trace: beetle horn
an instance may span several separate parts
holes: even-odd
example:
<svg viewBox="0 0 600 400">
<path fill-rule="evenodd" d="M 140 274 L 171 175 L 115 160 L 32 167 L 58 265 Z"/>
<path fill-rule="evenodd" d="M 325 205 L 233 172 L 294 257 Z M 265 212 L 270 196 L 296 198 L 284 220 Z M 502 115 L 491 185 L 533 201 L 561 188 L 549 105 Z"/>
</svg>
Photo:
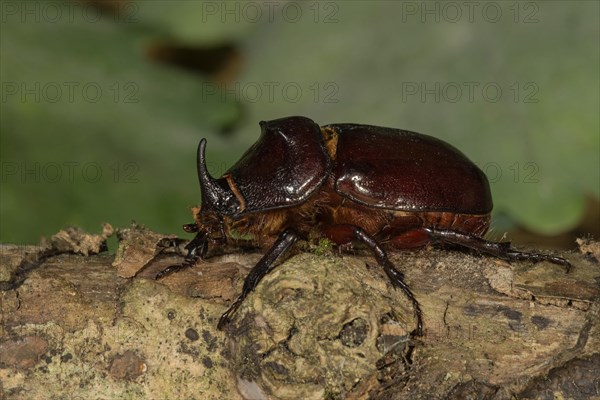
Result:
<svg viewBox="0 0 600 400">
<path fill-rule="evenodd" d="M 199 182 L 201 189 L 208 188 L 214 184 L 214 180 L 207 170 L 206 163 L 205 152 L 207 140 L 203 138 L 200 142 L 198 147 L 197 154 L 197 170 Z"/>
<path fill-rule="evenodd" d="M 201 192 L 203 210 L 213 210 L 223 214 L 231 214 L 236 212 L 239 207 L 234 195 L 228 187 L 223 187 L 217 180 L 212 177 L 208 171 L 206 164 L 205 150 L 207 141 L 203 137 L 199 144 L 197 154 L 197 168 L 198 176 Z"/>
</svg>

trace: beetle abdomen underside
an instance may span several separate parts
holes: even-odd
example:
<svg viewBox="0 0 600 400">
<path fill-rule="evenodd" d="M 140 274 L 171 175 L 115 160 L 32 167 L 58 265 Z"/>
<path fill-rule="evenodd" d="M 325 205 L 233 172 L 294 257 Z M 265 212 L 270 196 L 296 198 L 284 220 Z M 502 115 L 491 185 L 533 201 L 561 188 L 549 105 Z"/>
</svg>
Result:
<svg viewBox="0 0 600 400">
<path fill-rule="evenodd" d="M 422 220 L 424 221 L 423 226 L 439 229 L 452 230 L 463 233 L 468 233 L 483 237 L 489 228 L 491 219 L 490 214 L 477 215 L 469 214 L 460 214 L 449 212 L 428 212 L 419 214 Z"/>
<path fill-rule="evenodd" d="M 313 210 L 317 216 L 315 229 L 337 244 L 345 244 L 353 241 L 353 227 L 358 227 L 382 243 L 390 243 L 393 247 L 406 248 L 420 247 L 429 243 L 429 236 L 425 229 L 430 228 L 453 231 L 481 236 L 487 232 L 490 224 L 490 214 L 472 214 L 445 212 L 425 212 L 403 211 L 370 207 L 356 202 L 350 201 L 335 191 L 332 183 L 328 182 L 316 196 L 321 200 L 312 203 L 319 206 Z"/>
</svg>

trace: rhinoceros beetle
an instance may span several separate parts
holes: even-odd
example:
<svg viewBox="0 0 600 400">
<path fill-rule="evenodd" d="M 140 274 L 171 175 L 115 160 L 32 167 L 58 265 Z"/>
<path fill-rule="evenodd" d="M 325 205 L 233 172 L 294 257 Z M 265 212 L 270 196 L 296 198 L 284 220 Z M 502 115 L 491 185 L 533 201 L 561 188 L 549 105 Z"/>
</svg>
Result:
<svg viewBox="0 0 600 400">
<path fill-rule="evenodd" d="M 434 137 L 404 130 L 357 124 L 333 124 L 320 127 L 309 118 L 294 116 L 260 123 L 262 135 L 222 177 L 215 179 L 207 171 L 205 156 L 206 139 L 200 141 L 197 154 L 197 167 L 202 199 L 201 207 L 193 209 L 195 223 L 183 225 L 187 232 L 196 232 L 196 236 L 186 247 L 188 252 L 184 263 L 172 266 L 159 273 L 158 278 L 194 264 L 198 257 L 205 257 L 209 244 L 218 246 L 227 242 L 234 233 L 252 238 L 253 243 L 268 250 L 247 276 L 241 293 L 219 320 L 218 328 L 222 329 L 245 298 L 299 238 L 324 237 L 339 245 L 348 245 L 355 241 L 364 243 L 371 249 L 393 285 L 403 291 L 413 305 L 417 323 L 414 335 L 422 336 L 422 319 L 419 304 L 402 276 L 389 259 L 384 248 L 418 248 L 433 242 L 468 248 L 506 260 L 547 261 L 569 267 L 569 262 L 562 258 L 543 254 L 522 252 L 515 249 L 507 242 L 492 242 L 482 238 L 489 228 L 492 201 L 488 180 L 482 171 L 456 148 Z"/>
</svg>

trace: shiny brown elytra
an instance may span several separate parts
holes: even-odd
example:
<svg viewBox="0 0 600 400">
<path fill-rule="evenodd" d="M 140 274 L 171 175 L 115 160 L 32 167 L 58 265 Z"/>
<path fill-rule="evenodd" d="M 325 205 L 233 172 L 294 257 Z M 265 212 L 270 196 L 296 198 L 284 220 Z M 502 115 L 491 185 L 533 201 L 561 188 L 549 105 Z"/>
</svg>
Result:
<svg viewBox="0 0 600 400">
<path fill-rule="evenodd" d="M 404 130 L 357 124 L 333 124 L 320 127 L 309 118 L 295 116 L 260 123 L 262 134 L 235 165 L 217 180 L 207 172 L 205 156 L 206 140 L 202 139 L 198 147 L 197 166 L 202 198 L 201 207 L 194 209 L 195 223 L 183 226 L 187 232 L 198 232 L 186 248 L 188 252 L 184 263 L 166 268 L 157 278 L 194 264 L 197 258 L 205 256 L 209 245 L 222 245 L 233 238 L 244 237 L 267 251 L 247 276 L 241 293 L 219 320 L 218 328 L 222 328 L 230 319 L 241 303 L 280 258 L 301 238 L 324 237 L 339 245 L 349 245 L 356 240 L 368 246 L 394 286 L 402 290 L 412 302 L 417 322 L 414 335 L 422 336 L 422 319 L 419 304 L 403 277 L 390 261 L 384 248 L 420 248 L 431 242 L 451 244 L 508 260 L 548 261 L 570 267 L 569 262 L 563 258 L 515 250 L 508 242 L 493 242 L 482 239 L 489 227 L 492 202 L 488 180 L 481 170 L 456 148 L 434 137 Z"/>
</svg>

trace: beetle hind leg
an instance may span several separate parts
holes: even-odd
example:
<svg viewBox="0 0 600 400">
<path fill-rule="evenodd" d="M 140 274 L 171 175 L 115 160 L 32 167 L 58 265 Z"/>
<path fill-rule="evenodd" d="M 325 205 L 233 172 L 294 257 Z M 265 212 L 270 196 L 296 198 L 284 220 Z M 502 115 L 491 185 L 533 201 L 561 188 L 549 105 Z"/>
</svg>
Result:
<svg viewBox="0 0 600 400">
<path fill-rule="evenodd" d="M 570 262 L 564 258 L 545 254 L 519 251 L 512 247 L 510 242 L 497 242 L 489 241 L 477 236 L 465 234 L 451 230 L 444 230 L 432 228 L 422 228 L 429 234 L 430 238 L 434 241 L 456 245 L 472 249 L 485 254 L 510 261 L 530 261 L 535 263 L 545 261 L 564 266 L 568 272 L 572 266 Z"/>
<path fill-rule="evenodd" d="M 371 248 L 375 255 L 375 257 L 378 262 L 383 268 L 386 274 L 394 287 L 401 289 L 411 302 L 415 313 L 417 324 L 415 335 L 418 336 L 422 336 L 423 332 L 422 313 L 419 304 L 414 295 L 404 280 L 403 274 L 397 270 L 377 241 L 360 228 L 354 226 L 353 231 L 355 239 L 359 240 Z"/>
</svg>

